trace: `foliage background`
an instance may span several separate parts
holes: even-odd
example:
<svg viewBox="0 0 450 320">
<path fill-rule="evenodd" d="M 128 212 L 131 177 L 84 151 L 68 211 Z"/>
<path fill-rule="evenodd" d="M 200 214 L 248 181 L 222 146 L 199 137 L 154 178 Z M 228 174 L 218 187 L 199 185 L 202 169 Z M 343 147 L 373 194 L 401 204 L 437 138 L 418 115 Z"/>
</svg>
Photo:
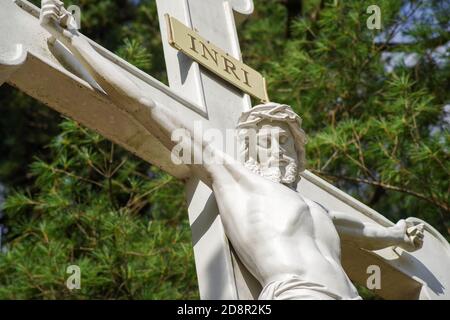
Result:
<svg viewBox="0 0 450 320">
<path fill-rule="evenodd" d="M 366 25 L 368 1 L 255 0 L 256 12 L 238 28 L 245 63 L 264 73 L 269 82 L 270 97 L 274 101 L 291 104 L 302 117 L 309 139 L 307 147 L 309 168 L 393 220 L 414 216 L 425 219 L 449 239 L 449 178 L 450 66 L 448 62 L 450 8 L 449 1 L 375 1 L 382 9 L 383 31 L 368 30 Z M 0 88 L 0 133 L 0 178 L 6 198 L 0 222 L 3 226 L 0 260 L 0 299 L 198 299 L 198 291 L 182 183 L 137 158 L 72 121 L 65 119 L 21 93 L 6 85 Z M 77 4 L 82 8 L 82 32 L 161 81 L 166 79 L 155 1 L 95 0 L 66 1 L 66 5 Z M 70 292 L 65 285 L 66 267 L 72 263 L 82 268 L 82 289 Z M 367 298 L 374 297 L 361 287 L 362 294 Z"/>
</svg>

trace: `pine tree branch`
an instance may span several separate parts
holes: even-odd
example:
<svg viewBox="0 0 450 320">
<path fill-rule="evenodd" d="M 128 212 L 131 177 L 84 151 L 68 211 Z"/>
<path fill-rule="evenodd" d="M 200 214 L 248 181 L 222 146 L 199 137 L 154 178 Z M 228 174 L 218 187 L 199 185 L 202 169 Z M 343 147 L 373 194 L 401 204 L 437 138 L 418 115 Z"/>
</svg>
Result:
<svg viewBox="0 0 450 320">
<path fill-rule="evenodd" d="M 64 170 L 56 168 L 51 168 L 51 169 L 54 173 L 58 173 L 72 177 L 76 179 L 90 183 L 100 187 L 103 188 L 103 185 L 95 181 L 85 178 Z"/>
</svg>

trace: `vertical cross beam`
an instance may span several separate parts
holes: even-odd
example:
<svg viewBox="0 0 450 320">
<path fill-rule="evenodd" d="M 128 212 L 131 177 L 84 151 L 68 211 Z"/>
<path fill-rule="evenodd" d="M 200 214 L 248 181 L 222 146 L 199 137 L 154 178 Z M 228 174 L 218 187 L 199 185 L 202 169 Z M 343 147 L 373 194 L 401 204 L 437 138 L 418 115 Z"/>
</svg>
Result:
<svg viewBox="0 0 450 320">
<path fill-rule="evenodd" d="M 253 0 L 157 0 L 158 10 L 169 82 L 171 89 L 200 106 L 198 112 L 205 115 L 208 120 L 207 127 L 220 129 L 224 134 L 227 128 L 235 128 L 239 117 L 242 112 L 251 108 L 251 101 L 248 95 L 244 94 L 210 72 L 200 66 L 182 53 L 169 46 L 165 17 L 166 13 L 195 30 L 204 38 L 210 41 L 240 61 L 241 55 L 236 29 L 234 11 L 241 14 L 250 14 L 253 10 Z M 238 291 L 239 285 L 243 280 L 237 268 L 236 262 L 223 229 L 215 200 L 212 191 L 195 177 L 192 177 L 187 185 L 187 195 L 189 216 L 192 232 L 196 265 L 200 293 L 201 299 L 227 299 L 250 298 L 241 296 Z"/>
</svg>

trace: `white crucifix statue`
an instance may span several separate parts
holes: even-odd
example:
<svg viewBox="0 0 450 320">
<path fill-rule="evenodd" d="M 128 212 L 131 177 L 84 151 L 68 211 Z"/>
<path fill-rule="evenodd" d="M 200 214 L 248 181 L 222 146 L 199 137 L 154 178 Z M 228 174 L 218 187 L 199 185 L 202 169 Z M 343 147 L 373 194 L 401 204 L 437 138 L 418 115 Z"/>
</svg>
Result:
<svg viewBox="0 0 450 320">
<path fill-rule="evenodd" d="M 306 141 L 299 117 L 286 105 L 269 102 L 264 79 L 259 73 L 242 63 L 235 21 L 253 12 L 253 0 L 157 0 L 159 18 L 170 87 L 164 85 L 88 39 L 78 32 L 74 18 L 58 0 L 43 0 L 41 10 L 24 0 L 0 0 L 0 84 L 7 83 L 101 134 L 148 162 L 185 181 L 200 296 L 204 299 L 359 299 L 353 282 L 366 286 L 370 277 L 377 276 L 379 285 L 370 288 L 385 299 L 450 299 L 450 248 L 448 242 L 429 224 L 414 218 L 393 223 L 378 213 L 304 169 L 304 145 Z M 231 130 L 237 137 L 241 158 L 212 138 L 217 133 L 225 136 Z M 249 94 L 261 100 L 262 104 L 252 108 Z M 175 141 L 173 134 L 181 129 L 183 141 Z M 183 152 L 174 158 L 172 151 L 181 146 Z M 213 162 L 200 158 L 207 153 Z M 207 139 L 203 139 L 206 132 L 215 132 Z M 185 150 L 193 152 L 186 158 Z"/>
</svg>

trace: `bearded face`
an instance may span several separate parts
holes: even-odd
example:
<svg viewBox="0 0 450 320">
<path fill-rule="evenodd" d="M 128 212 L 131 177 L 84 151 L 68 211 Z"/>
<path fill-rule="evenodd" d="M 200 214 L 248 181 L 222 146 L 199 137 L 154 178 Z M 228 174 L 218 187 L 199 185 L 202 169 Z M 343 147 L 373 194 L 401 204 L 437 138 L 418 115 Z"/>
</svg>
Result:
<svg viewBox="0 0 450 320">
<path fill-rule="evenodd" d="M 298 175 L 297 154 L 293 137 L 287 124 L 279 121 L 274 121 L 264 120 L 259 123 L 256 130 L 253 135 L 250 133 L 246 140 L 246 150 L 247 156 L 244 163 L 246 168 L 274 182 L 282 183 L 291 187 L 297 180 Z"/>
</svg>

